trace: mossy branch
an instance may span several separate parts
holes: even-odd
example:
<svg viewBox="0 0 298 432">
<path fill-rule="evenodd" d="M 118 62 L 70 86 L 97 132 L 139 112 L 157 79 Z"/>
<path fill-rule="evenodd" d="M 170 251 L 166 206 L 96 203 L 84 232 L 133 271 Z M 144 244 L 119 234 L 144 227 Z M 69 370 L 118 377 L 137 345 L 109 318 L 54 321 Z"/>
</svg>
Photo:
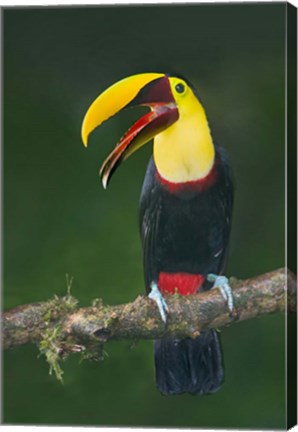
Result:
<svg viewBox="0 0 298 432">
<path fill-rule="evenodd" d="M 44 302 L 24 305 L 2 312 L 2 343 L 4 348 L 11 348 L 15 346 L 32 342 L 38 343 L 40 352 L 45 355 L 57 377 L 61 380 L 62 372 L 57 361 L 74 352 L 82 352 L 85 358 L 103 358 L 103 344 L 112 339 L 129 339 L 134 340 L 167 337 L 172 338 L 197 337 L 204 328 L 218 328 L 266 314 L 277 312 L 296 312 L 296 276 L 287 269 L 279 269 L 259 276 L 242 281 L 231 278 L 229 282 L 233 291 L 235 310 L 231 315 L 218 289 L 194 295 L 183 297 L 176 295 L 166 297 L 169 308 L 168 320 L 166 326 L 161 320 L 155 303 L 145 296 L 140 296 L 130 303 L 113 306 L 104 306 L 101 300 L 97 300 L 89 307 L 79 308 L 77 299 L 71 296 L 69 290 L 66 296 L 60 298 L 56 296 L 51 300 Z"/>
</svg>

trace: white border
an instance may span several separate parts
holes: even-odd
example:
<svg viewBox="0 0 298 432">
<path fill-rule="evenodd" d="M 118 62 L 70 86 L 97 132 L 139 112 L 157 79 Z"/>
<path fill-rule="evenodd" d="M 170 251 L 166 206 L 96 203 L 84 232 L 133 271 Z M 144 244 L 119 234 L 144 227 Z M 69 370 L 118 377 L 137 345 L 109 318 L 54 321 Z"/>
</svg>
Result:
<svg viewBox="0 0 298 432">
<path fill-rule="evenodd" d="M 183 1 L 179 0 L 160 0 L 156 1 L 152 0 L 128 0 L 130 1 L 122 0 L 115 1 L 111 0 L 100 1 L 96 0 L 89 0 L 85 3 L 80 0 L 48 0 L 44 1 L 36 0 L 27 1 L 17 0 L 0 0 L 0 7 L 31 6 L 53 7 L 58 6 L 69 6 L 108 5 L 139 4 L 173 4 L 208 3 L 212 4 L 221 3 L 261 3 L 268 2 L 273 3 L 280 2 L 280 0 L 263 0 L 259 1 L 253 0 L 245 0 L 241 1 L 235 0 L 206 0 L 202 1 L 192 0 Z M 114 432 L 142 432 L 140 431 L 152 432 L 159 429 L 148 428 L 128 428 L 98 427 L 44 426 L 15 426 L 4 426 L 1 424 L 1 432 L 25 432 L 29 431 L 38 432 L 49 432 L 49 429 L 53 429 L 58 432 L 67 432 L 73 430 L 80 432 L 88 431 L 93 432 L 103 431 Z M 285 148 L 286 150 L 285 157 L 287 157 L 287 131 L 285 131 Z M 298 8 L 298 0 L 291 0 L 288 2 Z M 198 429 L 202 432 L 210 432 L 210 429 Z M 291 430 L 294 432 L 298 432 L 298 426 L 296 426 Z M 176 429 L 160 429 L 162 431 L 171 431 Z M 217 429 L 218 432 L 228 432 L 227 430 Z M 285 80 L 286 92 L 287 90 L 287 77 L 286 75 Z M 1 394 L 0 397 L 0 408 L 2 407 L 1 402 Z M 287 243 L 287 234 L 285 230 L 286 236 L 286 247 Z M 287 160 L 285 169 L 287 173 Z M 287 189 L 286 191 L 286 204 L 287 202 Z M 287 102 L 287 92 L 286 94 L 286 104 Z M 285 110 L 287 114 L 287 104 Z M 270 432 L 270 430 L 266 430 L 266 432 Z M 287 117 L 286 119 L 286 126 L 287 124 Z M 286 263 L 287 261 L 287 254 L 286 256 Z"/>
</svg>

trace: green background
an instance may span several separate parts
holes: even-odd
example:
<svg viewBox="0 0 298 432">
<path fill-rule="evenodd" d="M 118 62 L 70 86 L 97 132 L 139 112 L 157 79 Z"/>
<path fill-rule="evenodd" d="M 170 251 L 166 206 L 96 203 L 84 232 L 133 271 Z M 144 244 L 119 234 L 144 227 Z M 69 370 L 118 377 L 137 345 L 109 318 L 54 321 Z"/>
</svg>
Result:
<svg viewBox="0 0 298 432">
<path fill-rule="evenodd" d="M 89 305 L 93 298 L 102 297 L 105 303 L 116 304 L 130 301 L 143 292 L 142 258 L 138 230 L 138 200 L 147 162 L 152 150 L 150 144 L 127 161 L 115 175 L 107 192 L 102 189 L 98 176 L 100 164 L 123 133 L 139 115 L 138 111 L 125 113 L 105 124 L 92 135 L 88 150 L 83 148 L 80 137 L 82 118 L 91 101 L 108 86 L 127 75 L 149 71 L 176 71 L 186 76 L 197 88 L 207 112 L 215 141 L 228 150 L 236 182 L 236 197 L 229 259 L 227 274 L 245 278 L 284 266 L 285 255 L 284 232 L 284 110 L 285 3 L 277 4 L 54 8 L 5 9 L 3 13 L 4 60 L 4 285 L 3 300 L 5 308 L 28 302 L 39 301 L 66 293 L 65 273 L 74 277 L 73 292 L 82 305 Z M 73 356 L 64 363 L 64 386 L 48 374 L 48 367 L 35 346 L 25 346 L 3 353 L 3 422 L 28 424 L 121 425 L 222 428 L 285 428 L 285 383 L 284 316 L 276 314 L 241 323 L 221 330 L 226 372 L 225 383 L 219 393 L 204 397 L 184 396 L 164 397 L 155 390 L 152 341 L 140 341 L 133 350 L 129 341 L 109 343 L 106 347 L 108 355 L 101 363 L 80 362 L 79 356 Z"/>
</svg>

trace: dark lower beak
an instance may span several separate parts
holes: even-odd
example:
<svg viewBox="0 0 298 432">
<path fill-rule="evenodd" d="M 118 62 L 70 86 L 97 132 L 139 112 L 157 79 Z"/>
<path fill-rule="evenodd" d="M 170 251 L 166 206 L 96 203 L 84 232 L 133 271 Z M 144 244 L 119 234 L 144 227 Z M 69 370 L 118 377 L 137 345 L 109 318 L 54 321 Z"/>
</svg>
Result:
<svg viewBox="0 0 298 432">
<path fill-rule="evenodd" d="M 171 126 L 179 117 L 177 106 L 171 92 L 168 78 L 162 74 L 140 74 L 125 79 L 115 84 L 99 96 L 90 107 L 86 114 L 82 128 L 82 138 L 85 145 L 87 145 L 87 139 L 90 132 L 109 118 L 124 109 L 136 106 L 146 106 L 150 107 L 150 111 L 143 116 L 128 130 L 120 141 L 104 162 L 100 170 L 103 187 L 106 188 L 113 173 L 120 163 L 159 133 Z"/>
</svg>

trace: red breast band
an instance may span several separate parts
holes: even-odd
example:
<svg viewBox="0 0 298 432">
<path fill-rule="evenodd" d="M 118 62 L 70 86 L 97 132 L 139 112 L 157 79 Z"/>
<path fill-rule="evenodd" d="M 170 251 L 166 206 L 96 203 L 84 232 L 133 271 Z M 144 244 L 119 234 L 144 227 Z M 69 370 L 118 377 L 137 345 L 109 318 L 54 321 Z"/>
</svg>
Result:
<svg viewBox="0 0 298 432">
<path fill-rule="evenodd" d="M 212 168 L 210 172 L 203 178 L 198 180 L 178 183 L 171 182 L 165 179 L 160 175 L 158 171 L 156 171 L 156 175 L 157 179 L 162 186 L 169 192 L 173 194 L 181 193 L 186 192 L 201 192 L 207 189 L 214 184 L 217 178 L 217 174 L 216 163 L 215 163 Z"/>
</svg>

